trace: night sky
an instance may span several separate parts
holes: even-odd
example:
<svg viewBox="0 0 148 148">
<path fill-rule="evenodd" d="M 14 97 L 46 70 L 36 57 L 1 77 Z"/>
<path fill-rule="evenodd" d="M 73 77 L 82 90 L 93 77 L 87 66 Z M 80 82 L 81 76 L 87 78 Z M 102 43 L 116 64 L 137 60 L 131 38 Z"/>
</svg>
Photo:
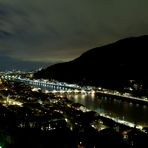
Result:
<svg viewBox="0 0 148 148">
<path fill-rule="evenodd" d="M 94 47 L 99 46 L 113 42 L 120 39 L 132 36 L 138 36 L 148 34 L 148 0 L 0 0 L 0 68 L 3 64 L 7 66 L 9 60 L 28 62 L 48 62 L 48 64 L 52 64 L 58 62 L 71 60 L 77 57 L 85 51 Z"/>
</svg>

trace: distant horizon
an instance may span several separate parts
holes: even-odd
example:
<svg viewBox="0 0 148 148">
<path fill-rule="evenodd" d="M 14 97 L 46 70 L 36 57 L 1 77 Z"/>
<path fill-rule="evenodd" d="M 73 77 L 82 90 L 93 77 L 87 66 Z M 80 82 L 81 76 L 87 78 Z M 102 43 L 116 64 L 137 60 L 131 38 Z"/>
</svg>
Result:
<svg viewBox="0 0 148 148">
<path fill-rule="evenodd" d="M 49 63 L 49 65 L 56 63 L 73 60 L 78 57 L 83 53 L 92 48 L 98 47 L 112 43 L 121 39 L 132 37 L 140 36 L 148 34 L 148 26 L 147 28 L 148 20 L 148 11 L 147 7 L 148 5 L 148 1 L 144 0 L 126 0 L 122 1 L 116 0 L 111 1 L 83 0 L 61 0 L 63 1 L 57 0 L 52 1 L 50 0 L 36 0 L 38 1 L 30 0 L 6 0 L 4 1 L 0 0 L 0 55 L 13 59 L 11 64 L 15 66 L 15 62 L 19 61 L 23 67 L 24 62 L 29 62 L 32 67 L 36 63 Z M 7 63 L 7 60 L 0 60 L 0 67 L 4 66 L 11 63 Z"/>
<path fill-rule="evenodd" d="M 58 63 L 68 62 L 77 58 L 83 54 L 84 53 L 92 49 L 94 49 L 92 48 L 90 49 L 89 49 L 82 53 L 78 56 L 73 59 L 70 59 L 66 61 L 55 61 L 57 62 L 51 61 L 53 62 L 49 61 L 33 61 L 29 60 L 25 59 L 27 60 L 16 59 L 8 56 L 2 55 L 0 55 L 0 63 L 4 63 L 0 65 L 0 71 L 7 71 L 11 70 L 10 71 L 14 70 L 18 71 L 16 70 L 27 71 L 33 71 L 37 70 L 41 68 L 45 68 Z M 148 35 L 143 35 L 139 36 L 133 36 L 126 38 L 122 38 L 113 42 L 106 44 L 102 46 L 98 46 L 101 47 L 112 44 L 113 43 L 117 42 L 121 40 L 132 38 L 147 36 L 148 36 Z M 97 47 L 93 47 L 95 48 L 99 48 Z"/>
</svg>

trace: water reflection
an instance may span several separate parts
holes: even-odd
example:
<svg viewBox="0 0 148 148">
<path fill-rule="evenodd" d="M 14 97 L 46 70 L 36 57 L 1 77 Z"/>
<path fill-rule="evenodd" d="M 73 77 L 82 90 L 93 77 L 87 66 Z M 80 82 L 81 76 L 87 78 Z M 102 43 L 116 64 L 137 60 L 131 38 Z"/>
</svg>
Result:
<svg viewBox="0 0 148 148">
<path fill-rule="evenodd" d="M 107 113 L 105 114 L 110 115 L 113 117 L 123 120 L 123 119 L 130 122 L 135 123 L 136 123 L 140 124 L 144 126 L 148 126 L 148 117 L 147 119 L 148 112 L 148 108 L 146 105 L 142 105 L 136 104 L 130 102 L 130 103 L 124 101 L 124 102 L 120 100 L 104 97 L 95 97 L 95 95 L 72 95 L 67 97 L 74 102 L 80 103 L 86 106 L 86 107 L 99 113 Z"/>
</svg>

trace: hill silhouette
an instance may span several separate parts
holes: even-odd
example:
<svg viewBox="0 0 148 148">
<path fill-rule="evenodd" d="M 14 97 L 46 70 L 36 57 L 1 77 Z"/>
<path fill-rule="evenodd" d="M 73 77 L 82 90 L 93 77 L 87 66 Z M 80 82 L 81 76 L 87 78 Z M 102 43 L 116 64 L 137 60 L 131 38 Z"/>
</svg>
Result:
<svg viewBox="0 0 148 148">
<path fill-rule="evenodd" d="M 111 44 L 89 50 L 81 55 L 81 56 L 69 62 L 61 63 L 53 65 L 34 74 L 35 79 L 36 78 L 40 78 L 53 79 L 66 82 L 83 84 L 99 86 L 101 85 L 109 87 L 118 87 L 118 85 L 123 85 L 123 86 L 127 85 L 127 80 L 133 80 L 137 79 L 142 81 L 143 79 L 147 79 L 148 74 L 147 69 L 148 64 L 147 59 L 148 39 L 148 35 L 144 35 L 144 36 L 137 37 L 133 37 L 120 40 Z M 145 84 L 148 81 L 144 81 Z"/>
</svg>

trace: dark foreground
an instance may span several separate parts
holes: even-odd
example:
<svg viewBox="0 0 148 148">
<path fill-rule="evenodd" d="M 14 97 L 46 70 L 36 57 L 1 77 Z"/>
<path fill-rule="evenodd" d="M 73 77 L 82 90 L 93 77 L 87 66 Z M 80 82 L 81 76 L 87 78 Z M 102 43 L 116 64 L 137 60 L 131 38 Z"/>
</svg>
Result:
<svg viewBox="0 0 148 148">
<path fill-rule="evenodd" d="M 0 148 L 49 148 L 89 148 L 112 147 L 125 147 L 129 148 L 142 147 L 148 147 L 148 136 L 146 127 L 145 129 L 145 133 L 137 130 L 136 128 L 131 128 L 118 124 L 111 120 L 102 117 L 95 112 L 87 110 L 83 105 L 70 101 L 66 98 L 56 97 L 52 94 L 44 94 L 39 90 L 35 90 L 31 87 L 22 83 L 3 81 L 0 87 Z"/>
</svg>

